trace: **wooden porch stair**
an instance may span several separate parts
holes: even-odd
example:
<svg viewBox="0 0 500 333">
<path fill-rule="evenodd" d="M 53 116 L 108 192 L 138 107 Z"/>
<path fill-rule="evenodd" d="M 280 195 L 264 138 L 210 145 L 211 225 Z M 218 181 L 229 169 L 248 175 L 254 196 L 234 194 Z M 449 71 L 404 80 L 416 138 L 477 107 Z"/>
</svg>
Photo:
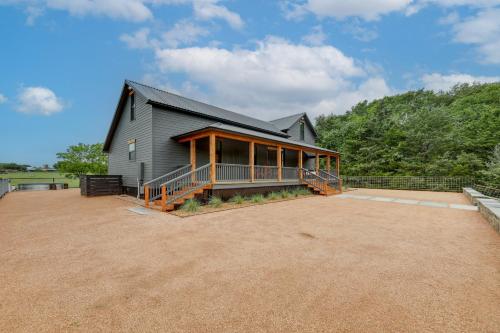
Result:
<svg viewBox="0 0 500 333">
<path fill-rule="evenodd" d="M 167 212 L 172 211 L 183 205 L 187 200 L 192 199 L 202 194 L 206 190 L 211 188 L 211 184 L 190 192 L 184 195 L 181 194 L 187 191 L 182 191 L 174 192 L 174 196 L 181 196 L 172 203 L 163 205 L 162 203 L 162 199 L 158 199 L 154 201 L 154 203 L 150 208 L 161 211 Z"/>
<path fill-rule="evenodd" d="M 314 193 L 319 195 L 328 196 L 332 195 L 341 194 L 341 191 L 331 187 L 332 186 L 327 186 L 327 190 L 326 191 L 322 191 L 309 184 L 304 182 L 303 185 L 305 185 Z"/>
</svg>

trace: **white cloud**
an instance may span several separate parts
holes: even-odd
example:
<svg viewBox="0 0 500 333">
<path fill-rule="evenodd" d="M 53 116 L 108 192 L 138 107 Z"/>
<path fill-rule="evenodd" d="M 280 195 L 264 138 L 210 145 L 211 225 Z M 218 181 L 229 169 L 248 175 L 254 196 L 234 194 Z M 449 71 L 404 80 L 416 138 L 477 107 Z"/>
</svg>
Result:
<svg viewBox="0 0 500 333">
<path fill-rule="evenodd" d="M 373 40 L 377 38 L 379 34 L 375 31 L 362 26 L 359 21 L 358 19 L 353 19 L 352 22 L 347 23 L 343 27 L 343 31 L 350 34 L 356 39 L 364 42 L 368 42 Z"/>
<path fill-rule="evenodd" d="M 17 111 L 22 113 L 33 114 L 37 114 L 42 115 L 49 116 L 55 113 L 62 111 L 64 107 L 63 101 L 55 95 L 53 91 L 47 88 L 43 87 L 27 87 L 22 89 L 18 97 L 18 102 Z"/>
<path fill-rule="evenodd" d="M 303 37 L 302 40 L 308 44 L 315 46 L 323 45 L 327 38 L 327 36 L 323 31 L 322 27 L 319 25 L 314 27 L 313 28 L 311 32 L 311 33 Z"/>
<path fill-rule="evenodd" d="M 467 6 L 479 8 L 483 8 L 492 7 L 500 4 L 500 0 L 368 0 L 352 0 L 348 1 L 344 0 L 310 0 L 304 1 L 300 0 L 286 0 L 282 6 L 284 9 L 286 19 L 296 19 L 305 15 L 309 12 L 319 17 L 332 17 L 341 20 L 350 17 L 358 17 L 368 21 L 378 20 L 381 16 L 398 11 L 407 15 L 412 15 L 429 5 L 433 5 L 447 8 L 459 6 Z"/>
<path fill-rule="evenodd" d="M 477 45 L 478 51 L 482 58 L 481 60 L 486 63 L 500 64 L 500 8 L 490 8 L 481 11 L 476 15 L 454 23 L 453 25 L 454 37 L 454 41 L 461 43 Z"/>
<path fill-rule="evenodd" d="M 47 8 L 67 11 L 72 15 L 79 16 L 91 15 L 100 16 L 106 16 L 117 19 L 121 19 L 129 21 L 138 22 L 144 21 L 150 19 L 153 15 L 149 8 L 140 0 L 107 0 L 103 1 L 87 0 L 45 0 L 44 3 Z"/>
<path fill-rule="evenodd" d="M 134 22 L 142 22 L 153 18 L 153 13 L 150 7 L 154 6 L 169 5 L 192 5 L 195 17 L 201 20 L 206 20 L 221 19 L 225 21 L 234 28 L 240 29 L 245 25 L 240 15 L 219 4 L 220 0 L 0 0 L 0 5 L 11 5 L 20 4 L 26 6 L 26 11 L 28 15 L 27 20 L 28 25 L 34 24 L 36 18 L 42 14 L 45 9 L 59 10 L 66 11 L 75 16 L 85 16 L 90 15 L 107 17 Z"/>
<path fill-rule="evenodd" d="M 224 6 L 219 5 L 217 0 L 194 0 L 193 3 L 194 12 L 196 17 L 202 20 L 206 20 L 219 19 L 225 20 L 230 26 L 236 29 L 240 29 L 245 25 L 239 14 L 231 11 Z"/>
<path fill-rule="evenodd" d="M 468 74 L 458 73 L 448 75 L 444 75 L 439 73 L 424 74 L 421 79 L 425 89 L 429 90 L 440 91 L 446 91 L 448 90 L 457 84 L 468 83 L 470 84 L 475 83 L 488 83 L 500 81 L 500 77 L 488 76 L 473 76 Z"/>
<path fill-rule="evenodd" d="M 42 8 L 35 6 L 28 6 L 26 9 L 27 18 L 26 19 L 26 23 L 27 25 L 32 26 L 34 25 L 37 18 L 42 15 L 44 11 L 43 8 Z"/>
<path fill-rule="evenodd" d="M 208 35 L 209 31 L 205 28 L 197 25 L 187 20 L 181 20 L 174 25 L 170 30 L 162 34 L 162 39 L 165 44 L 170 47 L 177 47 L 181 45 L 188 45 L 193 43 L 197 41 L 199 37 Z"/>
<path fill-rule="evenodd" d="M 197 41 L 201 37 L 209 34 L 209 30 L 204 27 L 195 24 L 186 20 L 181 20 L 174 25 L 170 30 L 162 33 L 156 32 L 155 37 L 151 37 L 151 32 L 149 28 L 142 28 L 131 34 L 123 34 L 120 36 L 120 40 L 127 44 L 128 47 L 132 49 L 145 49 L 150 48 L 155 49 L 163 47 L 170 47 L 175 48 L 184 45 L 190 45 Z"/>
<path fill-rule="evenodd" d="M 308 0 L 303 4 L 289 3 L 288 8 L 285 14 L 288 18 L 295 18 L 310 12 L 319 17 L 333 17 L 337 19 L 343 19 L 349 17 L 359 17 L 369 21 L 379 19 L 380 16 L 394 11 L 401 11 L 407 7 L 413 0 L 372 0 L 368 1 L 362 0 L 353 0 L 349 1 L 341 0 Z"/>
<path fill-rule="evenodd" d="M 177 72 L 186 74 L 189 81 L 187 86 L 191 88 L 191 94 L 196 94 L 197 85 L 202 85 L 210 91 L 210 103 L 266 119 L 274 118 L 294 112 L 308 112 L 315 116 L 322 113 L 341 113 L 360 100 L 377 98 L 393 92 L 382 78 L 376 76 L 370 77 L 361 65 L 332 46 L 309 46 L 291 43 L 282 39 L 271 37 L 258 43 L 256 49 L 236 49 L 230 50 L 213 47 L 194 47 L 178 49 L 158 49 L 155 56 L 161 73 Z"/>
<path fill-rule="evenodd" d="M 132 34 L 122 34 L 119 39 L 127 44 L 129 48 L 134 49 L 143 49 L 151 47 L 151 43 L 149 39 L 149 35 L 150 31 L 148 28 L 142 28 Z"/>
<path fill-rule="evenodd" d="M 4 95 L 0 93 L 0 104 L 2 104 L 6 102 L 7 101 L 7 97 L 4 96 Z"/>
</svg>

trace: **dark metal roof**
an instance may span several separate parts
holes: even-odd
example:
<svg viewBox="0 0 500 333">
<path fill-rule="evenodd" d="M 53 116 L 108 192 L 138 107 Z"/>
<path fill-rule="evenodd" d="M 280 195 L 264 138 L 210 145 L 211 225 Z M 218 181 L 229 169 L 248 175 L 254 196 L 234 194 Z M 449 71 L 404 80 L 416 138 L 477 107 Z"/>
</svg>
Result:
<svg viewBox="0 0 500 333">
<path fill-rule="evenodd" d="M 317 136 L 317 134 L 312 123 L 305 112 L 301 113 L 300 113 L 273 120 L 269 121 L 278 128 L 283 131 L 287 131 L 288 130 L 298 121 L 303 118 L 304 118 L 306 122 L 307 122 L 314 134 L 315 135 Z"/>
<path fill-rule="evenodd" d="M 289 139 L 248 129 L 232 125 L 217 122 L 207 126 L 201 127 L 195 130 L 194 130 L 171 137 L 175 140 L 178 140 L 201 131 L 212 129 L 215 130 L 219 130 L 225 132 L 234 133 L 252 137 L 265 139 L 268 140 L 287 144 L 297 146 L 308 148 L 325 152 L 338 154 L 338 152 L 302 142 Z"/>
<path fill-rule="evenodd" d="M 196 114 L 226 123 L 232 123 L 241 126 L 246 127 L 284 137 L 289 136 L 271 123 L 217 107 L 174 94 L 126 79 L 125 83 L 143 95 L 150 103 L 172 107 L 186 112 Z"/>
</svg>

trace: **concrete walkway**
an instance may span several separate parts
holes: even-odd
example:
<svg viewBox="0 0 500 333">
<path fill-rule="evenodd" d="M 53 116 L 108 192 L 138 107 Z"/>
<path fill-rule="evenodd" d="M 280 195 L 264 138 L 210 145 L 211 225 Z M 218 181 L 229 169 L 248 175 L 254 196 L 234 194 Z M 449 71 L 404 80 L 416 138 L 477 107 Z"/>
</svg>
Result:
<svg viewBox="0 0 500 333">
<path fill-rule="evenodd" d="M 391 202 L 400 204 L 425 206 L 429 207 L 457 209 L 473 211 L 478 211 L 478 207 L 471 205 L 455 203 L 451 203 L 435 201 L 419 200 L 403 198 L 392 197 L 378 196 L 362 195 L 356 194 L 346 194 L 337 195 L 336 198 L 347 199 L 368 200 L 382 202 Z"/>
</svg>

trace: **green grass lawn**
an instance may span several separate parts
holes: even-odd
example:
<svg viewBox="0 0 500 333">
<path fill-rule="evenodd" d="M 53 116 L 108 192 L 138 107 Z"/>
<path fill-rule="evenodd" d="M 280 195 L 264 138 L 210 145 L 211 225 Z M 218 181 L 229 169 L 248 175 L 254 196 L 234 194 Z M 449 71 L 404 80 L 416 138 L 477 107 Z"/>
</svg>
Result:
<svg viewBox="0 0 500 333">
<path fill-rule="evenodd" d="M 10 183 L 14 186 L 21 183 L 53 183 L 51 182 L 60 183 L 67 183 L 70 188 L 79 188 L 79 179 L 73 179 L 65 177 L 65 175 L 57 172 L 50 172 L 36 171 L 34 172 L 16 172 L 12 173 L 0 174 L 0 178 L 6 178 L 11 180 Z"/>
</svg>

